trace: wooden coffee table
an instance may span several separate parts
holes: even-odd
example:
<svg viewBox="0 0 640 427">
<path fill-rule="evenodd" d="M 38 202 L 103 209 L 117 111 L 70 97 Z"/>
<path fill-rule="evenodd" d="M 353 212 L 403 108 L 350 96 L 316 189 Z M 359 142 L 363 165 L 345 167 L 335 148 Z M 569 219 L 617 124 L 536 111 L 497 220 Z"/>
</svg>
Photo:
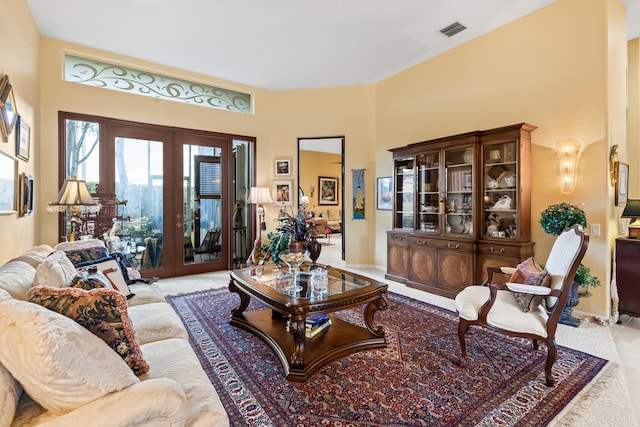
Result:
<svg viewBox="0 0 640 427">
<path fill-rule="evenodd" d="M 281 272 L 273 264 L 261 267 L 253 267 L 231 271 L 229 289 L 240 296 L 240 304 L 232 310 L 230 324 L 244 329 L 258 336 L 272 348 L 281 360 L 287 379 L 294 381 L 305 381 L 317 370 L 331 361 L 349 354 L 363 350 L 386 347 L 385 331 L 381 326 L 374 326 L 373 322 L 375 311 L 388 309 L 387 285 L 362 276 L 335 268 L 328 268 L 329 282 L 326 295 L 312 295 L 309 283 L 310 274 L 305 272 L 308 266 L 303 265 L 299 283 L 303 289 L 295 293 L 287 290 L 292 280 L 290 274 Z M 365 304 L 363 327 L 344 321 L 330 314 L 331 325 L 312 338 L 305 338 L 305 324 L 307 316 L 324 313 L 332 313 Z M 271 308 L 245 312 L 251 298 L 258 299 Z M 257 268 L 264 268 L 261 277 L 256 276 Z"/>
</svg>

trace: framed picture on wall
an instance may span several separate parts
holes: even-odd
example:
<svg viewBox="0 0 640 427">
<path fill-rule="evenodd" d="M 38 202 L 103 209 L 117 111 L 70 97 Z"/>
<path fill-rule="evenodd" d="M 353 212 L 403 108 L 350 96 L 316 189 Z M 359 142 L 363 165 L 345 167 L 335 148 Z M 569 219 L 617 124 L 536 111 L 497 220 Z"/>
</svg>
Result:
<svg viewBox="0 0 640 427">
<path fill-rule="evenodd" d="M 18 117 L 18 121 L 16 125 L 16 156 L 21 159 L 25 161 L 29 161 L 30 153 L 30 128 L 28 124 L 21 118 L 23 117 Z"/>
<path fill-rule="evenodd" d="M 376 209 L 381 210 L 392 210 L 393 205 L 392 202 L 392 177 L 381 177 L 377 179 Z"/>
<path fill-rule="evenodd" d="M 625 163 L 619 161 L 615 163 L 615 174 L 616 178 L 615 187 L 615 206 L 626 204 L 628 196 L 629 165 Z"/>
<path fill-rule="evenodd" d="M 281 159 L 277 159 L 274 161 L 275 169 L 274 174 L 275 172 L 275 176 L 291 176 L 292 171 L 291 168 L 291 159 L 283 158 Z"/>
<path fill-rule="evenodd" d="M 33 210 L 33 201 L 34 181 L 32 176 L 28 174 L 22 173 L 20 177 L 19 216 L 26 216 L 31 214 Z"/>
<path fill-rule="evenodd" d="M 328 177 L 318 177 L 318 190 L 319 188 L 318 203 L 320 205 L 338 205 L 338 178 Z"/>
<path fill-rule="evenodd" d="M 274 204 L 277 206 L 292 206 L 292 180 L 274 180 L 273 185 L 273 192 Z"/>
<path fill-rule="evenodd" d="M 17 164 L 17 160 L 0 151 L 0 214 L 11 214 L 16 212 L 16 194 Z"/>
</svg>

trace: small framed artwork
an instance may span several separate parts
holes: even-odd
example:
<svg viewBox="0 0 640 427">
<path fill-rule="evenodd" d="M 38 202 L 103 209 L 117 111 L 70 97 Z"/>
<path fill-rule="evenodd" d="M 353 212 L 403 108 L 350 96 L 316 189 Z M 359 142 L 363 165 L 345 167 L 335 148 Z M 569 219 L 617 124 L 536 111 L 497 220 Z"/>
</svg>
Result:
<svg viewBox="0 0 640 427">
<path fill-rule="evenodd" d="M 16 212 L 16 194 L 17 164 L 17 160 L 14 158 L 1 151 L 0 152 L 0 214 L 11 214 Z"/>
<path fill-rule="evenodd" d="M 23 117 L 19 117 L 16 126 L 16 156 L 21 159 L 28 162 L 30 155 L 30 126 L 21 118 Z"/>
<path fill-rule="evenodd" d="M 378 177 L 377 180 L 377 187 L 376 208 L 379 210 L 392 210 L 393 205 L 392 204 L 393 191 L 392 186 L 392 177 Z"/>
<path fill-rule="evenodd" d="M 27 174 L 22 173 L 20 178 L 21 186 L 20 184 L 19 205 L 19 212 L 18 210 L 20 216 L 26 216 L 31 214 L 33 210 L 33 200 L 34 188 L 33 190 L 34 181 L 32 176 Z"/>
<path fill-rule="evenodd" d="M 277 206 L 292 206 L 292 191 L 291 193 L 292 185 L 292 180 L 274 180 L 273 184 L 274 204 Z"/>
<path fill-rule="evenodd" d="M 10 84 L 8 75 L 4 75 L 0 77 L 0 136 L 4 142 L 8 142 L 8 138 L 14 127 L 18 117 L 12 85 Z"/>
<path fill-rule="evenodd" d="M 291 159 L 286 159 L 282 158 L 284 159 L 277 159 L 274 161 L 275 167 L 275 176 L 291 176 L 292 171 L 291 168 Z"/>
<path fill-rule="evenodd" d="M 338 205 L 338 178 L 328 177 L 318 177 L 318 184 L 319 191 L 318 204 L 320 205 Z"/>
<path fill-rule="evenodd" d="M 617 161 L 615 164 L 615 174 L 616 178 L 615 187 L 615 206 L 626 204 L 628 196 L 629 165 L 625 163 Z"/>
</svg>

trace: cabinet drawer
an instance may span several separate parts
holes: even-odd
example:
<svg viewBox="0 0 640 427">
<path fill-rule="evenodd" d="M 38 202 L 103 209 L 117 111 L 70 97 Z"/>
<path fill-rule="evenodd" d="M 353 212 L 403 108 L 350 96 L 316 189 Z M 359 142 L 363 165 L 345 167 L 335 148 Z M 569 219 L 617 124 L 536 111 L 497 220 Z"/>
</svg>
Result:
<svg viewBox="0 0 640 427">
<path fill-rule="evenodd" d="M 409 238 L 407 234 L 393 233 L 387 233 L 387 241 L 390 242 L 403 243 L 407 243 L 409 239 Z"/>
<path fill-rule="evenodd" d="M 520 245 L 509 245 L 498 243 L 478 243 L 477 248 L 477 252 L 498 255 L 517 257 L 528 256 L 529 252 L 531 252 L 531 247 L 523 247 Z"/>
<path fill-rule="evenodd" d="M 439 248 L 453 250 L 474 251 L 475 245 L 473 242 L 463 241 L 434 240 L 433 245 Z"/>
</svg>

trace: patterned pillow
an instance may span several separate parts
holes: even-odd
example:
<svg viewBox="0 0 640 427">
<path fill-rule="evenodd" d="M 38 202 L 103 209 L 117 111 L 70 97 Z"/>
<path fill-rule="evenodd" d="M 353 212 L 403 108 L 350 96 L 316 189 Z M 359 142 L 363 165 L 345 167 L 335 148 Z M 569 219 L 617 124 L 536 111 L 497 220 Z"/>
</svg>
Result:
<svg viewBox="0 0 640 427">
<path fill-rule="evenodd" d="M 74 265 L 76 265 L 83 262 L 90 261 L 106 257 L 108 254 L 107 248 L 103 246 L 93 246 L 95 247 L 90 247 L 78 249 L 65 250 L 66 255 Z"/>
<path fill-rule="evenodd" d="M 29 300 L 51 310 L 62 314 L 72 319 L 105 341 L 114 351 L 120 355 L 137 376 L 143 374 L 149 370 L 149 366 L 143 358 L 131 321 L 128 316 L 126 299 L 120 292 L 111 289 L 101 288 L 88 291 L 83 289 L 69 288 L 34 287 L 28 293 Z"/>
<path fill-rule="evenodd" d="M 95 265 L 98 269 L 111 283 L 113 288 L 119 291 L 128 298 L 130 298 L 135 295 L 130 290 L 128 286 L 128 276 L 126 272 L 126 267 L 122 266 L 118 259 L 118 254 L 112 254 L 106 257 L 94 260 L 79 263 L 75 265 L 79 270 L 84 267 L 85 268 Z"/>
<path fill-rule="evenodd" d="M 80 289 L 89 290 L 100 288 L 105 288 L 114 289 L 109 283 L 105 281 L 88 274 L 88 272 L 84 271 L 84 267 L 78 270 L 79 274 L 72 280 L 71 287 Z"/>
<path fill-rule="evenodd" d="M 543 300 L 543 296 L 525 293 L 512 292 L 515 300 L 520 306 L 524 312 L 528 312 L 539 306 Z M 551 282 L 551 276 L 546 269 L 534 275 L 525 280 L 525 284 L 529 285 L 538 286 L 549 287 Z"/>
<path fill-rule="evenodd" d="M 516 270 L 508 281 L 512 283 L 521 283 L 529 285 L 549 287 L 551 283 L 551 275 L 544 269 L 531 257 L 516 266 Z M 528 312 L 536 308 L 543 301 L 543 296 L 539 295 L 534 295 L 526 293 L 512 292 L 513 297 L 524 312 Z"/>
<path fill-rule="evenodd" d="M 543 271 L 543 269 L 536 261 L 532 256 L 522 262 L 516 266 L 516 270 L 509 279 L 508 281 L 512 283 L 520 283 L 524 284 L 527 279 L 528 278 Z"/>
</svg>

